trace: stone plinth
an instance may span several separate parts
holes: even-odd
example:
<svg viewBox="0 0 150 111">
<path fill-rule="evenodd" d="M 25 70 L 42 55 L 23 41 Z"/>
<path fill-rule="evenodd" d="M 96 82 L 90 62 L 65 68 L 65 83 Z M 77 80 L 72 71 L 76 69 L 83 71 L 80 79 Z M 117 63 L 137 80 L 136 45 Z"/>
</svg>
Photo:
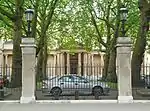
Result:
<svg viewBox="0 0 150 111">
<path fill-rule="evenodd" d="M 131 80 L 131 44 L 132 46 L 131 41 L 132 40 L 128 37 L 119 37 L 117 40 L 117 63 L 118 71 L 117 69 L 118 81 L 118 92 L 119 90 L 118 101 L 120 103 L 132 103 L 133 101 L 132 93 Z"/>
<path fill-rule="evenodd" d="M 30 103 L 35 101 L 35 72 L 36 56 L 36 47 L 34 38 L 22 38 L 22 42 L 20 46 L 21 46 L 22 52 L 22 94 L 20 99 L 20 103 Z"/>
</svg>

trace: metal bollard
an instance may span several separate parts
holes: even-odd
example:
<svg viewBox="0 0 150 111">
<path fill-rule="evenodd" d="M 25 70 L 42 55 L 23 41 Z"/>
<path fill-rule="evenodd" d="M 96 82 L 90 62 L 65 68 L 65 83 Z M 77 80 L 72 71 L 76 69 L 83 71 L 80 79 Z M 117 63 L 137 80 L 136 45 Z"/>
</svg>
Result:
<svg viewBox="0 0 150 111">
<path fill-rule="evenodd" d="M 99 94 L 97 92 L 95 95 L 95 100 L 99 100 Z"/>
<path fill-rule="evenodd" d="M 59 100 L 59 94 L 57 92 L 54 96 L 54 100 Z"/>
<path fill-rule="evenodd" d="M 59 100 L 59 95 L 55 95 L 54 98 L 54 100 Z"/>
<path fill-rule="evenodd" d="M 79 100 L 79 93 L 77 89 L 75 92 L 75 100 Z"/>
<path fill-rule="evenodd" d="M 0 86 L 0 100 L 4 100 L 4 87 L 2 86 Z"/>
</svg>

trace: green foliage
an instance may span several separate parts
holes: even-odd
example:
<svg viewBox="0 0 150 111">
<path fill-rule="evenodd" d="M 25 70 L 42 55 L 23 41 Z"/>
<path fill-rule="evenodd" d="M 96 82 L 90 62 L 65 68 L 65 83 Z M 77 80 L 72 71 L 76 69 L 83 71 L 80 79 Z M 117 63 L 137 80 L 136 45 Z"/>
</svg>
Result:
<svg viewBox="0 0 150 111">
<path fill-rule="evenodd" d="M 78 1 L 70 0 L 62 0 L 57 3 L 57 5 L 55 8 L 54 14 L 50 24 L 46 32 L 47 38 L 48 49 L 57 48 L 61 46 L 61 47 L 72 50 L 76 48 L 77 44 L 82 43 L 84 48 L 88 50 L 91 50 L 99 47 L 100 51 L 102 47 L 104 47 L 99 40 L 102 38 L 102 40 L 106 45 L 106 41 L 111 41 L 114 36 L 113 37 L 115 23 L 116 19 L 117 9 L 117 0 L 107 0 L 103 1 L 99 0 L 92 1 L 76 0 Z M 134 0 L 132 1 L 125 1 L 125 5 L 128 7 L 129 11 L 129 15 L 127 23 L 127 35 L 131 37 L 135 41 L 137 34 L 139 23 L 139 12 L 137 4 L 138 0 Z M 36 40 L 37 38 L 37 44 L 39 43 L 41 31 L 43 28 L 42 26 L 46 25 L 44 21 L 45 21 L 48 16 L 47 16 L 51 9 L 51 4 L 53 0 L 39 0 L 38 13 L 38 21 L 37 28 L 38 30 Z M 4 32 L 6 32 L 8 36 L 6 37 L 11 38 L 12 38 L 12 22 L 9 20 L 7 16 L 2 16 L 0 11 L 0 20 L 1 20 L 0 24 L 1 32 L 0 37 L 4 36 Z M 5 0 L 1 0 L 0 3 L 1 4 L 0 8 L 4 9 L 5 11 L 10 13 L 10 15 L 13 15 L 15 10 L 14 11 L 15 6 L 13 1 L 11 0 L 7 1 Z M 36 0 L 28 0 L 24 2 L 23 6 L 23 10 L 24 10 L 30 7 L 33 8 L 36 4 Z M 101 36 L 98 35 L 96 30 L 93 24 L 91 19 L 91 15 L 89 11 L 89 9 L 91 9 L 99 31 Z M 26 29 L 26 21 L 24 20 L 23 31 L 25 35 Z M 108 37 L 108 26 L 110 27 L 110 37 Z M 108 40 L 103 40 L 102 36 L 103 37 L 107 37 Z M 2 25 L 4 25 L 11 28 L 6 28 Z M 5 29 L 7 31 L 1 31 Z"/>
<path fill-rule="evenodd" d="M 83 0 L 79 1 L 69 0 L 61 0 L 57 5 L 56 10 L 55 8 L 54 16 L 51 21 L 52 21 L 46 33 L 48 37 L 47 41 L 48 43 L 49 49 L 55 48 L 56 47 L 63 46 L 64 48 L 71 49 L 75 48 L 76 44 L 81 43 L 82 43 L 84 48 L 88 50 L 90 50 L 94 49 L 98 47 L 101 49 L 103 45 L 97 40 L 100 38 L 95 29 L 91 20 L 91 16 L 89 10 L 89 8 L 91 8 L 98 27 L 100 33 L 102 37 L 106 37 L 108 32 L 107 27 L 108 23 L 111 27 L 111 38 L 107 38 L 110 39 L 113 37 L 114 30 L 113 27 L 115 24 L 116 15 L 117 11 L 116 6 L 117 0 L 108 0 L 104 1 L 98 0 L 95 1 L 90 3 L 92 5 L 88 5 L 89 2 L 87 2 Z M 133 0 L 135 1 L 124 1 L 127 6 L 129 10 L 129 15 L 127 23 L 127 32 L 128 36 L 131 36 L 133 40 L 135 40 L 137 35 L 137 32 L 139 24 L 139 19 L 138 14 L 139 16 L 139 11 L 137 5 L 137 0 Z M 51 2 L 54 0 L 39 0 L 38 17 L 38 21 L 37 28 L 39 32 L 42 30 L 42 24 L 46 25 L 42 20 L 46 20 L 47 14 L 50 12 L 51 8 Z M 10 0 L 10 1 L 1 0 L 0 3 L 2 4 L 1 6 L 6 12 L 10 12 L 13 16 L 15 10 L 14 9 L 14 2 Z M 24 10 L 29 7 L 34 7 L 36 0 L 28 0 L 24 2 L 23 8 Z M 1 18 L 1 13 L 0 14 L 0 19 L 2 23 L 10 27 L 12 25 L 11 21 L 5 16 L 2 16 L 6 20 L 2 19 Z M 38 42 L 40 37 L 40 33 L 38 33 L 37 40 L 37 44 Z M 109 5 L 111 10 L 110 11 L 108 16 L 108 7 Z M 24 24 L 23 29 L 25 32 L 26 21 Z M 9 29 L 5 28 L 6 32 L 10 31 L 10 28 Z M 4 27 L 1 24 L 0 25 L 0 27 Z M 0 36 L 4 36 L 3 34 Z M 13 34 L 8 34 L 11 35 Z"/>
</svg>

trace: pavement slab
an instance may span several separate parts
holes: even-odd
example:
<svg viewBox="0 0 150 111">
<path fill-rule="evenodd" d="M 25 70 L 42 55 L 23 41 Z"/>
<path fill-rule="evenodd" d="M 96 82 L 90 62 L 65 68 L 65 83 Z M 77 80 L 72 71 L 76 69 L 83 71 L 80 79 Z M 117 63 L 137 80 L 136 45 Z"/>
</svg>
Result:
<svg viewBox="0 0 150 111">
<path fill-rule="evenodd" d="M 104 103 L 74 103 L 75 104 L 71 103 L 37 103 L 27 104 L 11 103 L 0 103 L 0 111 L 150 111 L 150 103 L 140 103 L 124 104 L 118 104 L 114 103 L 110 104 Z"/>
</svg>

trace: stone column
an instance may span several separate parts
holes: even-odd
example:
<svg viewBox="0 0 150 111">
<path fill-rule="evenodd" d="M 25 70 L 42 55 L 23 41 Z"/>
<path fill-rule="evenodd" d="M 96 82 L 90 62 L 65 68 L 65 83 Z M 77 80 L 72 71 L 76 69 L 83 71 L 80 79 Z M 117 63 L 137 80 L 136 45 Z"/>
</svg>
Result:
<svg viewBox="0 0 150 111">
<path fill-rule="evenodd" d="M 1 49 L 0 51 L 0 66 L 4 65 L 3 64 L 3 53 Z"/>
<path fill-rule="evenodd" d="M 104 66 L 104 54 L 101 53 L 100 58 L 101 56 L 101 62 L 100 64 L 103 68 Z"/>
<path fill-rule="evenodd" d="M 90 75 L 91 75 L 91 55 L 92 54 L 88 53 L 87 62 L 88 60 L 88 68 L 87 66 L 88 70 L 87 74 Z"/>
<path fill-rule="evenodd" d="M 88 67 L 87 60 L 87 53 L 84 53 L 84 76 L 88 75 L 87 74 L 87 68 Z"/>
<path fill-rule="evenodd" d="M 81 53 L 79 51 L 78 56 L 78 74 L 81 75 Z"/>
<path fill-rule="evenodd" d="M 3 51 L 2 50 L 4 49 L 0 49 L 0 76 L 3 75 L 3 69 L 4 65 L 3 60 L 4 62 L 3 58 L 4 60 L 3 55 Z"/>
<path fill-rule="evenodd" d="M 30 103 L 35 101 L 35 72 L 36 56 L 36 47 L 34 38 L 22 38 L 22 42 L 20 46 L 21 46 L 22 52 L 22 94 L 20 99 L 20 103 Z"/>
<path fill-rule="evenodd" d="M 6 75 L 7 77 L 9 69 L 8 66 L 8 54 L 3 55 L 5 56 L 5 60 L 4 69 L 5 70 L 3 75 Z"/>
<path fill-rule="evenodd" d="M 71 73 L 70 72 L 70 55 L 71 54 L 67 53 L 67 74 Z"/>
<path fill-rule="evenodd" d="M 60 56 L 60 72 L 62 76 L 63 73 L 63 53 L 61 51 Z"/>
<path fill-rule="evenodd" d="M 3 40 L 0 40 L 0 75 L 3 75 L 4 71 L 4 54 L 3 53 L 4 49 L 4 45 Z"/>
<path fill-rule="evenodd" d="M 3 40 L 0 40 L 0 66 L 4 65 L 3 64 L 3 50 L 4 46 L 3 48 L 4 43 L 3 45 Z"/>
<path fill-rule="evenodd" d="M 55 74 L 60 75 L 60 53 L 57 53 L 57 69 L 56 67 L 57 73 Z"/>
<path fill-rule="evenodd" d="M 5 66 L 9 65 L 8 64 L 8 55 L 6 53 L 5 58 Z"/>
<path fill-rule="evenodd" d="M 95 74 L 94 69 L 94 54 L 91 55 L 91 59 L 92 71 L 92 75 L 94 75 Z"/>
<path fill-rule="evenodd" d="M 53 73 L 55 77 L 56 74 L 56 54 L 52 55 L 54 56 L 53 67 Z"/>
<path fill-rule="evenodd" d="M 118 77 L 118 102 L 121 103 L 132 103 L 133 101 L 132 93 L 131 78 L 131 39 L 128 37 L 119 37 L 117 40 L 117 61 L 118 71 L 117 69 Z"/>
<path fill-rule="evenodd" d="M 101 77 L 103 73 L 104 63 L 104 54 L 101 53 L 100 58 L 101 56 L 100 60 L 101 59 L 100 64 L 100 68 L 101 70 L 100 71 Z"/>
</svg>

